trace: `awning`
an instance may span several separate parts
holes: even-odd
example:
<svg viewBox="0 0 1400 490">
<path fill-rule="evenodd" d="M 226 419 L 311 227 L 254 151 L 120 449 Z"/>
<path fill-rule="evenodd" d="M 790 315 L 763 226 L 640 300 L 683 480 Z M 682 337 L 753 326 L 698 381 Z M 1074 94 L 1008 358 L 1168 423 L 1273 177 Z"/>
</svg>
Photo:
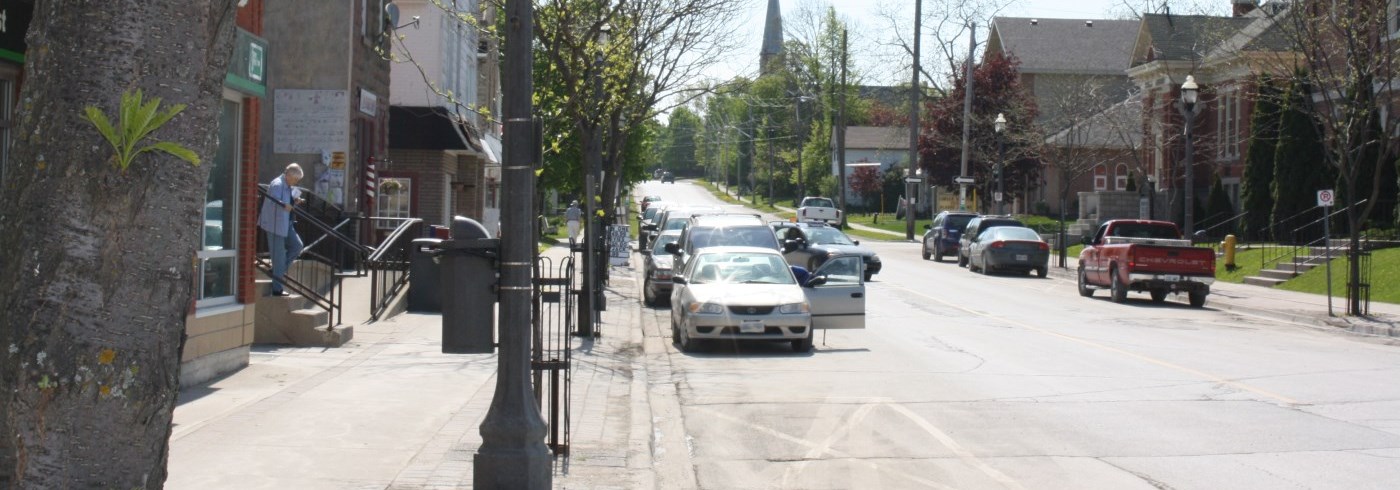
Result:
<svg viewBox="0 0 1400 490">
<path fill-rule="evenodd" d="M 484 152 L 489 164 L 501 164 L 502 147 L 502 143 L 496 136 L 489 134 L 484 134 L 481 140 L 483 144 Z"/>
<path fill-rule="evenodd" d="M 391 106 L 389 124 L 389 148 L 399 150 L 459 150 L 482 151 L 482 146 L 469 122 L 458 117 L 444 107 Z"/>
</svg>

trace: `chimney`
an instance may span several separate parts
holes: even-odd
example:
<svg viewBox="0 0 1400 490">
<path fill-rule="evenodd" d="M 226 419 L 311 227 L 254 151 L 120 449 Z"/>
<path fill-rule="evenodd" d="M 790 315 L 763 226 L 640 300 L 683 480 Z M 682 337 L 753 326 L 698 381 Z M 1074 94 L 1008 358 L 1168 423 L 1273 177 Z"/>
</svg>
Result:
<svg viewBox="0 0 1400 490">
<path fill-rule="evenodd" d="M 1089 28 L 1092 28 L 1093 26 L 1093 20 L 1086 20 L 1085 22 L 1085 26 Z"/>
<path fill-rule="evenodd" d="M 1233 7 L 1233 17 L 1244 17 L 1258 8 L 1258 0 L 1231 0 Z"/>
</svg>

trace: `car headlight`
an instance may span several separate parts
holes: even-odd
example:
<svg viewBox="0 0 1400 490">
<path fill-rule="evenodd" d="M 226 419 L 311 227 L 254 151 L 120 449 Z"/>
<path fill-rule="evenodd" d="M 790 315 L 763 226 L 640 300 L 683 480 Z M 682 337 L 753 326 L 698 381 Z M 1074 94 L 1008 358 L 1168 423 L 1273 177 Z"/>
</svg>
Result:
<svg viewBox="0 0 1400 490">
<path fill-rule="evenodd" d="M 778 308 L 778 312 L 782 314 L 797 314 L 810 312 L 809 304 L 805 302 L 798 303 L 794 303 L 781 305 Z"/>
<path fill-rule="evenodd" d="M 688 306 L 691 313 L 704 314 L 722 314 L 725 310 L 723 306 L 715 303 L 693 303 Z"/>
</svg>

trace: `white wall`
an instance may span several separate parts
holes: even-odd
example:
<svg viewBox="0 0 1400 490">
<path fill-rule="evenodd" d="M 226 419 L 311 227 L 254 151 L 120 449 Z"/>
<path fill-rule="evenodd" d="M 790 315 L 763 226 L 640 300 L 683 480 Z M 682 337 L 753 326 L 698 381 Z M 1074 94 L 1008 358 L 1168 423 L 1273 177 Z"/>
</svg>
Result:
<svg viewBox="0 0 1400 490">
<path fill-rule="evenodd" d="M 454 104 L 431 89 L 424 79 L 425 75 L 439 91 L 452 93 L 460 103 L 476 105 L 477 60 L 477 30 L 452 18 L 440 8 L 425 0 L 400 0 L 395 3 L 400 7 L 400 25 L 411 22 L 414 16 L 420 16 L 419 28 L 405 27 L 396 33 L 403 38 L 395 43 L 395 60 L 391 73 L 390 104 L 402 106 L 436 106 L 453 108 Z M 456 7 L 468 15 L 476 15 L 478 0 L 455 0 Z M 410 53 L 418 66 L 407 61 Z M 442 0 L 445 5 L 452 5 L 454 0 Z"/>
</svg>

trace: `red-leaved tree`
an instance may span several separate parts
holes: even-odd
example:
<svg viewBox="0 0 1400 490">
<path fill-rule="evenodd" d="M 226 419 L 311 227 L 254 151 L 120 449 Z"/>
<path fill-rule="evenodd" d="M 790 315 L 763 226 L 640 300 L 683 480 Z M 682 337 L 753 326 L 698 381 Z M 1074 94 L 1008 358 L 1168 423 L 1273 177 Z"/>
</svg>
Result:
<svg viewBox="0 0 1400 490">
<path fill-rule="evenodd" d="M 858 167 L 853 171 L 850 180 L 850 185 L 853 191 L 863 199 L 863 203 L 868 206 L 874 203 L 877 207 L 882 189 L 882 183 L 880 173 L 876 165 Z"/>
<path fill-rule="evenodd" d="M 999 113 L 1003 113 L 1008 122 L 1004 136 L 1005 164 L 1004 175 L 1005 191 L 1012 196 L 1026 193 L 1025 182 L 1040 182 L 1039 169 L 1033 154 L 1032 122 L 1038 114 L 1034 99 L 1019 85 L 1019 61 L 1011 56 L 992 54 L 975 67 L 970 131 L 968 143 L 970 149 L 967 174 L 974 178 L 984 200 L 990 200 L 995 178 L 995 169 L 999 156 L 994 121 Z M 947 186 L 961 173 L 961 162 L 966 70 L 965 64 L 954 76 L 951 89 L 946 96 L 926 102 L 919 141 L 919 164 L 933 184 Z"/>
</svg>

